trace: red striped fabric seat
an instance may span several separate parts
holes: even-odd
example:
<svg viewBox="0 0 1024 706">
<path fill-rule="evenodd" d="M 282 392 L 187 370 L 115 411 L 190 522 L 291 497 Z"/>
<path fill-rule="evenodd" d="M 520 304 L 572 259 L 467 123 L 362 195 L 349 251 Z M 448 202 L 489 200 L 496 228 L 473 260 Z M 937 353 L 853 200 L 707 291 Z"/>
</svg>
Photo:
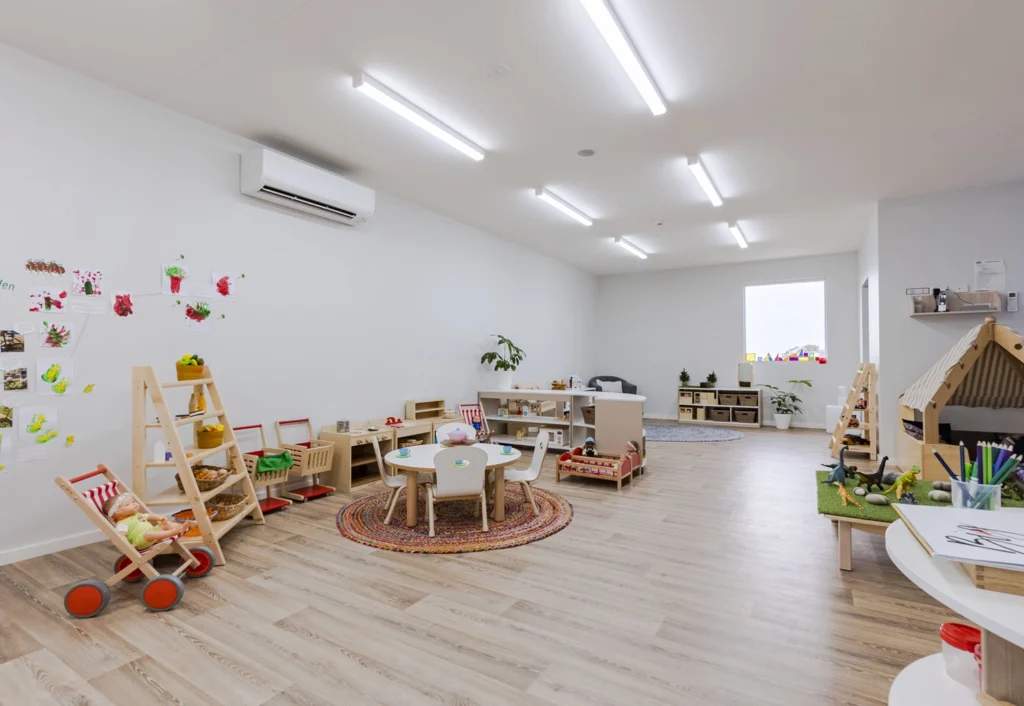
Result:
<svg viewBox="0 0 1024 706">
<path fill-rule="evenodd" d="M 103 512 L 103 505 L 105 501 L 111 497 L 118 495 L 117 485 L 116 481 L 109 481 L 82 493 L 83 497 L 92 502 L 102 516 Z"/>
</svg>

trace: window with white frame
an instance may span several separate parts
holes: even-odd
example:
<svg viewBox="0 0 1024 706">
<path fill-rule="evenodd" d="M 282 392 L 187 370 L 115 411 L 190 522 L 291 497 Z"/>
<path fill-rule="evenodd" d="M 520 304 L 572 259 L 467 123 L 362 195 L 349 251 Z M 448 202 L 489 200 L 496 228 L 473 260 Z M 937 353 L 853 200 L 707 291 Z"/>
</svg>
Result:
<svg viewBox="0 0 1024 706">
<path fill-rule="evenodd" d="M 760 357 L 769 355 L 787 357 L 805 352 L 812 358 L 826 355 L 825 281 L 807 281 L 745 286 L 745 352 Z"/>
</svg>

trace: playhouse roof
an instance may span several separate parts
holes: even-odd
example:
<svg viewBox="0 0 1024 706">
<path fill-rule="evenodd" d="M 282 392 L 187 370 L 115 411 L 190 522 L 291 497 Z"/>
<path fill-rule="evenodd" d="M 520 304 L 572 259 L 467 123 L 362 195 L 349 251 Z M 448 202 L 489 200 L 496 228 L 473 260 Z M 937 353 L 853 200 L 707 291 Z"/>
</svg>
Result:
<svg viewBox="0 0 1024 706">
<path fill-rule="evenodd" d="M 956 406 L 996 408 L 1024 408 L 1024 365 L 998 341 L 1011 339 L 1018 343 L 1024 341 L 1017 333 L 1008 328 L 988 320 L 967 333 L 936 363 L 901 396 L 902 405 L 923 411 L 941 389 L 951 369 L 960 364 L 962 359 L 979 343 L 985 347 L 981 355 L 971 367 L 946 404 Z M 1001 335 L 997 336 L 993 331 L 998 328 Z"/>
</svg>

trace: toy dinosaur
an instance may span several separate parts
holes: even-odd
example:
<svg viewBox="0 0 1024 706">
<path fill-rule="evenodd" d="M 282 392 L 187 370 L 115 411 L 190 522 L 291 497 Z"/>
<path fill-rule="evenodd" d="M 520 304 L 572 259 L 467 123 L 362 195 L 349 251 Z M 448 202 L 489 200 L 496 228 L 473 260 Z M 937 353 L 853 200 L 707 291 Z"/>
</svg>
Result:
<svg viewBox="0 0 1024 706">
<path fill-rule="evenodd" d="M 913 492 L 908 491 L 898 500 L 899 504 L 910 505 L 917 505 L 919 504 Z"/>
<path fill-rule="evenodd" d="M 831 472 L 825 481 L 821 483 L 833 484 L 837 483 L 844 484 L 848 474 L 852 475 L 853 471 L 845 465 L 845 453 L 847 448 L 845 445 L 840 449 L 839 456 L 839 463 L 833 467 Z"/>
<path fill-rule="evenodd" d="M 852 503 L 859 508 L 863 509 L 863 506 L 854 498 L 850 494 L 844 484 L 838 482 L 833 484 L 837 487 L 839 496 L 844 507 Z"/>
<path fill-rule="evenodd" d="M 884 469 L 889 456 L 884 456 L 881 461 L 877 471 L 869 474 L 855 471 L 858 480 L 857 485 L 859 487 L 866 485 L 867 492 L 871 492 L 873 486 L 877 485 L 879 490 L 884 490 L 883 481 Z"/>
<path fill-rule="evenodd" d="M 915 465 L 911 470 L 900 475 L 885 494 L 889 494 L 895 492 L 898 501 L 904 494 L 912 489 L 917 480 L 917 475 L 922 471 Z"/>
</svg>

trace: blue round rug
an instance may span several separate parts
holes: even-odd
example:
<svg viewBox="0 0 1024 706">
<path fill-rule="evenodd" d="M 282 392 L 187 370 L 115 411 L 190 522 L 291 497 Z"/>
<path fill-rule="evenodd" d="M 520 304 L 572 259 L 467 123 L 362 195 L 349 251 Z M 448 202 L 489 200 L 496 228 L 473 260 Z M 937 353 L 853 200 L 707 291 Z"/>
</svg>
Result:
<svg viewBox="0 0 1024 706">
<path fill-rule="evenodd" d="M 739 440 L 743 438 L 743 433 L 731 430 L 708 426 L 681 424 L 644 424 L 647 441 L 668 442 L 718 442 Z"/>
</svg>

